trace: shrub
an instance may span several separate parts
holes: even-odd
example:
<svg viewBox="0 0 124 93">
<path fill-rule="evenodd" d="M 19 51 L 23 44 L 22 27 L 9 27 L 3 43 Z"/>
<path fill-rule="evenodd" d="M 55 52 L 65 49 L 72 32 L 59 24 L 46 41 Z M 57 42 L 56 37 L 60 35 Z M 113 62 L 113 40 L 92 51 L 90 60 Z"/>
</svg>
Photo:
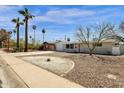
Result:
<svg viewBox="0 0 124 93">
<path fill-rule="evenodd" d="M 49 58 L 47 58 L 47 62 L 50 62 L 52 60 Z"/>
</svg>

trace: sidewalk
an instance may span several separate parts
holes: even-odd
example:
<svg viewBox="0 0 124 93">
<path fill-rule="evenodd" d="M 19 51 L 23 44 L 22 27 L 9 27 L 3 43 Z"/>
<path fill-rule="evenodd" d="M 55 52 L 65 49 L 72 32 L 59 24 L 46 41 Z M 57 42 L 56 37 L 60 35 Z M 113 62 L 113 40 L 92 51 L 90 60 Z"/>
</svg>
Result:
<svg viewBox="0 0 124 93">
<path fill-rule="evenodd" d="M 35 55 L 43 54 L 54 53 L 56 51 L 36 51 L 34 52 L 26 52 L 14 53 L 10 53 L 11 55 L 16 56 L 22 56 Z"/>
<path fill-rule="evenodd" d="M 4 53 L 0 51 L 0 55 L 15 72 L 28 86 L 28 87 L 35 88 L 79 88 L 83 87 L 75 83 L 63 78 L 52 73 L 40 68 L 36 66 L 26 62 L 22 60 L 17 58 L 10 54 Z"/>
</svg>

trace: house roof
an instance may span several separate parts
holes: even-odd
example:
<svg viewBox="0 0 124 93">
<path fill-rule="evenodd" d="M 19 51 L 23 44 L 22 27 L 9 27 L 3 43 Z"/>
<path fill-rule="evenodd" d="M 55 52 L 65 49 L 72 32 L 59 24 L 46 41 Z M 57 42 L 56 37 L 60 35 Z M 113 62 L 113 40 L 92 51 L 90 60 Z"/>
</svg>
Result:
<svg viewBox="0 0 124 93">
<path fill-rule="evenodd" d="M 100 41 L 103 43 L 112 43 L 117 42 L 121 42 L 121 41 L 114 39 L 104 39 Z M 60 41 L 62 42 L 57 42 L 57 43 L 70 44 L 77 43 L 81 43 L 77 41 L 69 42 L 64 42 Z M 92 41 L 89 42 L 92 43 Z M 123 43 L 123 42 L 122 41 L 122 43 Z"/>
<path fill-rule="evenodd" d="M 117 40 L 113 39 L 105 39 L 101 40 L 101 42 L 117 42 Z"/>
</svg>

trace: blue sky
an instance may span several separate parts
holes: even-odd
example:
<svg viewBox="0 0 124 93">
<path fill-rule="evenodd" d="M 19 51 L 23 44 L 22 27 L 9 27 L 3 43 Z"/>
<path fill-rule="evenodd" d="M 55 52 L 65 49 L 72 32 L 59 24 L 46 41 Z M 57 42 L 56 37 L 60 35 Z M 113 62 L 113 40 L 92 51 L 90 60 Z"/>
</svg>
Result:
<svg viewBox="0 0 124 93">
<path fill-rule="evenodd" d="M 124 20 L 124 6 L 105 6 L 92 5 L 86 6 L 82 5 L 82 6 L 77 5 L 71 6 L 73 5 L 61 5 L 56 6 L 52 5 L 48 6 L 43 5 L 39 6 L 20 6 L 0 6 L 0 23 L 1 21 L 0 28 L 8 29 L 6 30 L 10 31 L 15 28 L 15 24 L 10 21 L 12 20 L 10 19 L 19 17 L 22 19 L 24 18 L 20 15 L 19 15 L 17 11 L 26 8 L 30 9 L 29 10 L 35 17 L 34 19 L 29 21 L 29 35 L 33 35 L 32 25 L 36 25 L 37 26 L 36 35 L 36 39 L 42 41 L 42 35 L 41 31 L 44 27 L 46 29 L 45 40 L 48 41 L 52 42 L 59 39 L 60 40 L 64 40 L 65 35 L 73 40 L 75 39 L 75 35 L 74 34 L 76 30 L 77 27 L 81 25 L 84 26 L 88 25 L 89 24 L 94 24 L 98 23 L 107 22 L 117 25 L 122 21 Z M 21 26 L 20 31 L 21 38 L 24 38 L 24 26 Z"/>
</svg>

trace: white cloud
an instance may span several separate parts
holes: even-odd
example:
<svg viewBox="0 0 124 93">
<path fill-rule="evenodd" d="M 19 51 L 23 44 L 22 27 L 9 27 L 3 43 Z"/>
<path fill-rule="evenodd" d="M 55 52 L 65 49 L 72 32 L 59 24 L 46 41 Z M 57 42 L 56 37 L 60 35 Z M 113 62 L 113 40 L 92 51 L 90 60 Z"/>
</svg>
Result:
<svg viewBox="0 0 124 93">
<path fill-rule="evenodd" d="M 36 19 L 38 21 L 46 22 L 50 22 L 60 24 L 71 24 L 75 22 L 75 20 L 73 20 L 73 18 L 82 17 L 90 16 L 96 13 L 93 11 L 88 10 L 84 10 L 73 8 L 72 9 L 68 9 L 54 10 L 47 11 L 44 15 L 40 16 L 37 16 Z"/>
<path fill-rule="evenodd" d="M 123 8 L 119 7 L 110 7 L 112 8 L 108 7 L 110 8 L 105 8 L 101 10 L 102 9 L 91 10 L 75 8 L 65 9 L 59 8 L 61 9 L 51 10 L 47 11 L 46 13 L 36 17 L 36 20 L 42 22 L 49 22 L 59 24 L 79 24 L 83 22 L 84 23 L 91 23 L 95 22 L 104 21 L 108 20 L 114 17 L 120 17 L 122 16 L 123 18 L 123 14 L 120 15 L 121 10 L 122 11 L 121 9 Z"/>
<path fill-rule="evenodd" d="M 74 8 L 72 9 L 67 9 L 57 10 L 49 11 L 45 14 L 48 16 L 55 16 L 56 15 L 62 17 L 60 16 L 69 17 L 73 17 L 82 16 L 86 16 L 91 15 L 95 13 L 94 11 L 87 10 L 83 10 Z"/>
<path fill-rule="evenodd" d="M 18 9 L 19 10 L 23 8 L 23 6 L 2 6 L 1 4 L 0 9 L 0 19 L 1 25 L 0 23 L 0 28 L 4 28 L 10 30 L 14 28 L 15 26 L 16 25 L 11 22 L 12 19 L 20 16 L 18 13 Z"/>
<path fill-rule="evenodd" d="M 11 6 L 4 5 L 0 5 L 0 11 L 1 13 L 5 12 L 3 13 L 12 12 L 18 11 L 18 9 L 20 9 L 24 6 L 13 6 L 9 5 Z"/>
<path fill-rule="evenodd" d="M 61 17 L 60 19 L 60 17 L 56 17 L 44 16 L 37 16 L 36 19 L 36 21 L 47 22 L 55 23 L 60 24 L 69 24 L 73 23 L 73 20 L 72 20 L 68 18 Z"/>
</svg>

